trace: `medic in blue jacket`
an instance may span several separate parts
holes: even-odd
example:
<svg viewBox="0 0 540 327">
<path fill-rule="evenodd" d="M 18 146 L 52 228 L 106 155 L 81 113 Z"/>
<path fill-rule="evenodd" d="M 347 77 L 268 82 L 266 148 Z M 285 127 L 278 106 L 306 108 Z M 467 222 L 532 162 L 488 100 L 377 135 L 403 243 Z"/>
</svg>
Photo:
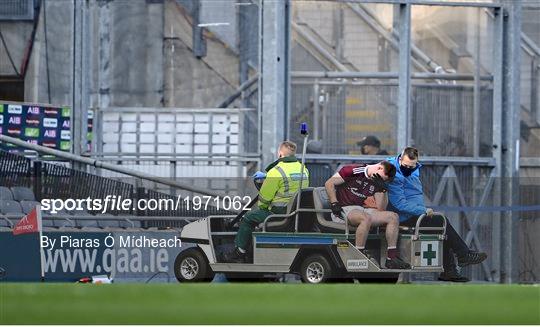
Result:
<svg viewBox="0 0 540 327">
<path fill-rule="evenodd" d="M 440 226 L 442 219 L 447 220 L 446 237 L 443 248 L 443 262 L 444 272 L 440 274 L 439 280 L 457 282 L 466 282 L 470 280 L 467 277 L 460 275 L 457 269 L 454 254 L 457 258 L 457 265 L 464 267 L 473 264 L 479 264 L 487 258 L 487 254 L 482 252 L 478 252 L 471 250 L 452 226 L 444 215 L 436 213 L 430 208 L 426 208 L 424 201 L 424 197 L 422 185 L 420 178 L 420 169 L 422 165 L 418 162 L 419 158 L 418 151 L 415 147 L 406 147 L 400 155 L 386 159 L 396 167 L 396 174 L 392 182 L 387 186 L 389 202 L 388 209 L 399 214 L 400 225 L 414 227 L 420 215 L 426 214 L 428 217 L 422 221 L 422 226 Z"/>
</svg>

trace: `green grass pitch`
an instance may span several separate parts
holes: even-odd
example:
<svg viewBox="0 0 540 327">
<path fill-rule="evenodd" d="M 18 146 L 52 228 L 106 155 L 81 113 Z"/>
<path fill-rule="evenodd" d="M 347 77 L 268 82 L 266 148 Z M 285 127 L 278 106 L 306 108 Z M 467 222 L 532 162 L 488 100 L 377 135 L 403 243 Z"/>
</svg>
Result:
<svg viewBox="0 0 540 327">
<path fill-rule="evenodd" d="M 328 324 L 540 324 L 540 287 L 531 285 L 447 284 L 402 284 L 396 285 L 358 284 L 337 284 L 315 285 L 265 283 L 257 284 L 114 284 L 110 285 L 15 283 L 0 283 L 0 324 Z"/>
</svg>

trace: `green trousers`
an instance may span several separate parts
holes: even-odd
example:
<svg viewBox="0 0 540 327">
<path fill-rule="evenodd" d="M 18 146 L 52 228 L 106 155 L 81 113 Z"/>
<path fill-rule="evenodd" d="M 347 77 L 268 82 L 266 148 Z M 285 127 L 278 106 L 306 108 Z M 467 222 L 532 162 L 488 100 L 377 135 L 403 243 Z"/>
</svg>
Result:
<svg viewBox="0 0 540 327">
<path fill-rule="evenodd" d="M 251 242 L 253 230 L 261 223 L 271 214 L 284 214 L 286 211 L 286 207 L 274 207 L 270 210 L 264 209 L 260 209 L 252 210 L 245 215 L 240 223 L 239 228 L 237 235 L 235 239 L 235 246 L 246 250 Z"/>
</svg>

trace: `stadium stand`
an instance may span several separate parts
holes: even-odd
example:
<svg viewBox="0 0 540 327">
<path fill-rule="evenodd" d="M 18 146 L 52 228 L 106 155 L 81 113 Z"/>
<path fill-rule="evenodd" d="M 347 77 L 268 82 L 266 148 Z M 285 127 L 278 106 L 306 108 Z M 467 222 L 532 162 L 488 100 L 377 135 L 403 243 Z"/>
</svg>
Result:
<svg viewBox="0 0 540 327">
<path fill-rule="evenodd" d="M 20 155 L 0 150 L 0 226 L 2 230 L 12 228 L 22 216 L 29 213 L 43 199 L 85 199 L 89 197 L 93 199 L 104 199 L 109 195 L 135 200 L 143 198 L 150 199 L 177 199 L 172 195 L 136 186 L 134 180 L 106 178 L 70 168 L 54 163 L 30 159 Z M 172 228 L 179 229 L 186 225 L 189 221 L 212 214 L 230 214 L 231 212 L 210 207 L 206 210 L 188 211 L 181 202 L 180 207 L 167 210 L 147 211 L 130 209 L 126 210 L 111 209 L 104 213 L 75 210 L 71 211 L 63 210 L 55 214 L 48 212 L 42 212 L 43 226 L 45 230 L 63 229 L 92 231 L 109 230 L 134 230 L 147 229 L 154 230 Z M 168 219 L 156 219 L 156 217 L 167 217 Z M 149 217 L 141 221 L 140 217 Z M 176 216 L 178 219 L 169 219 Z"/>
<path fill-rule="evenodd" d="M 17 201 L 35 201 L 35 196 L 33 192 L 30 188 L 26 187 L 13 187 L 12 186 L 11 191 L 13 195 L 13 199 Z"/>
<path fill-rule="evenodd" d="M 6 187 L 2 186 L 0 186 L 0 199 L 3 200 L 13 200 L 13 196 L 10 189 Z"/>
<path fill-rule="evenodd" d="M 11 226 L 10 221 L 8 221 L 6 217 L 4 215 L 0 215 L 0 231 L 7 231 L 11 230 Z"/>
<path fill-rule="evenodd" d="M 25 214 L 27 214 L 31 212 L 36 206 L 40 204 L 39 202 L 31 200 L 23 200 L 19 202 L 22 208 L 22 212 Z"/>
<path fill-rule="evenodd" d="M 22 215 L 23 213 L 20 203 L 14 200 L 2 200 L 0 203 L 0 213 L 5 214 L 9 214 L 18 215 L 18 214 Z"/>
</svg>

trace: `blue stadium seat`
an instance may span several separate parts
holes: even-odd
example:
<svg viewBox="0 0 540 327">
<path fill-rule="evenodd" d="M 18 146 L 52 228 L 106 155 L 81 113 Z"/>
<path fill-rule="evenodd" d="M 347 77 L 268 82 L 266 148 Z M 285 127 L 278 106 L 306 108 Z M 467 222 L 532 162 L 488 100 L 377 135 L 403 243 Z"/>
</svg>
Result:
<svg viewBox="0 0 540 327">
<path fill-rule="evenodd" d="M 60 218 L 64 218 L 62 219 L 55 219 L 54 222 L 55 227 L 61 228 L 70 227 L 75 227 L 75 225 L 76 223 L 70 219 L 71 217 L 63 215 L 59 215 Z"/>
<path fill-rule="evenodd" d="M 33 192 L 30 188 L 17 186 L 18 187 L 12 187 L 11 190 L 13 194 L 13 199 L 19 201 L 24 201 L 22 200 L 30 201 L 34 201 L 36 200 L 35 196 Z"/>
<path fill-rule="evenodd" d="M 19 202 L 22 208 L 23 213 L 26 214 L 30 213 L 36 206 L 37 205 L 39 205 L 39 202 L 35 201 L 30 201 L 24 200 Z"/>
<path fill-rule="evenodd" d="M 8 187 L 2 186 L 0 186 L 0 200 L 13 200 L 13 195 L 11 191 Z"/>
<path fill-rule="evenodd" d="M 120 227 L 123 228 L 129 229 L 130 228 L 141 228 L 141 222 L 138 220 L 132 220 L 128 221 L 124 220 L 120 220 L 119 223 Z"/>
<path fill-rule="evenodd" d="M 74 220 L 77 227 L 87 229 L 98 228 L 98 224 L 97 220 L 92 219 L 88 219 L 87 220 L 88 216 L 93 216 L 93 215 L 85 210 L 75 210 L 71 211 L 66 211 L 67 215 L 71 218 L 70 219 Z"/>
<path fill-rule="evenodd" d="M 98 221 L 98 225 L 99 224 L 101 228 L 121 228 L 120 222 L 118 221 L 113 221 L 107 220 L 109 221 Z"/>
<path fill-rule="evenodd" d="M 51 228 L 56 227 L 55 224 L 54 220 L 50 219 L 47 219 L 42 217 L 42 226 L 45 227 L 49 227 Z"/>
<path fill-rule="evenodd" d="M 12 200 L 2 200 L 4 201 L 0 201 L 0 213 L 5 214 L 21 214 L 22 216 L 23 212 L 20 203 L 16 201 Z"/>
<path fill-rule="evenodd" d="M 2 228 L 6 228 L 10 229 L 11 228 L 11 224 L 7 221 L 5 216 L 1 215 L 0 216 L 0 227 Z"/>
</svg>

